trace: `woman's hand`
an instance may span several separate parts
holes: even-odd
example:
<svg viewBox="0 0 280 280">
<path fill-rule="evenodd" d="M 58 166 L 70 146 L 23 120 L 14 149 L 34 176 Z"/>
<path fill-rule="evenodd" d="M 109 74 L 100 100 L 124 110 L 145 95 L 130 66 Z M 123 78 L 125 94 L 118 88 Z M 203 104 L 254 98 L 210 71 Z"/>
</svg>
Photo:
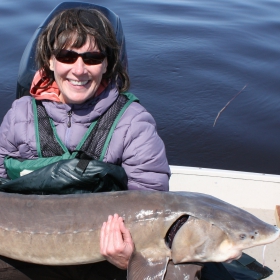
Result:
<svg viewBox="0 0 280 280">
<path fill-rule="evenodd" d="M 129 260 L 133 252 L 134 248 L 134 244 L 129 231 L 125 226 L 122 218 L 118 214 L 114 214 L 114 216 L 109 215 L 107 222 L 104 222 L 101 229 L 100 244 L 100 252 L 106 259 L 108 261 L 114 265 L 121 269 L 127 269 Z"/>
</svg>

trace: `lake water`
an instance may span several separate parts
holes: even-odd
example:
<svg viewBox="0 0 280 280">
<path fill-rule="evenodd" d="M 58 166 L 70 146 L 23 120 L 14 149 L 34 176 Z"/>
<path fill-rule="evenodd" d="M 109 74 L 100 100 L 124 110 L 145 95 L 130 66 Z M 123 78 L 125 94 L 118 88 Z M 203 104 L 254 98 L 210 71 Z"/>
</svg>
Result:
<svg viewBox="0 0 280 280">
<path fill-rule="evenodd" d="M 158 131 L 165 143 L 170 164 L 276 174 L 280 174 L 280 58 L 280 0 L 270 0 L 143 0 L 98 0 L 91 2 L 107 7 L 120 16 L 126 38 L 129 63 L 129 70 L 132 82 L 131 90 L 157 121 Z M 57 0 L 0 0 L 0 7 L 0 116 L 1 120 L 15 98 L 19 62 L 24 49 L 34 31 L 55 6 L 62 2 Z M 246 84 L 246 87 L 221 113 L 214 127 L 214 121 L 220 111 Z"/>
</svg>

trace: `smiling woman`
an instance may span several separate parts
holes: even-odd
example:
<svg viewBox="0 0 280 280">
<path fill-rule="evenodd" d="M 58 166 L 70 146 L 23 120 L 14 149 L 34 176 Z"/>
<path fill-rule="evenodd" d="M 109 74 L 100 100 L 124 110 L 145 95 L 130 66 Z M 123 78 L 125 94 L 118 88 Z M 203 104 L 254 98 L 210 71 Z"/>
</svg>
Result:
<svg viewBox="0 0 280 280">
<path fill-rule="evenodd" d="M 106 73 L 108 64 L 107 59 L 104 54 L 100 52 L 93 40 L 88 39 L 85 45 L 78 49 L 71 47 L 71 51 L 65 50 L 58 51 L 56 55 L 51 55 L 49 70 L 53 71 L 55 80 L 60 90 L 59 98 L 62 103 L 80 104 L 91 98 L 96 94 L 104 74 Z M 73 51 L 79 51 L 79 54 Z"/>
<path fill-rule="evenodd" d="M 59 98 L 63 103 L 80 104 L 97 95 L 108 85 L 109 81 L 115 82 L 119 92 L 125 92 L 129 87 L 129 78 L 119 58 L 119 47 L 115 38 L 113 29 L 105 16 L 100 12 L 96 10 L 91 11 L 74 9 L 66 12 L 63 12 L 52 20 L 39 38 L 37 45 L 36 58 L 40 72 L 40 78 L 47 79 L 48 83 L 44 86 L 35 84 L 35 89 L 46 87 L 55 82 L 60 91 Z"/>
<path fill-rule="evenodd" d="M 130 84 L 129 77 L 120 57 L 120 49 L 110 22 L 99 10 L 75 8 L 60 11 L 48 24 L 39 37 L 36 49 L 36 60 L 38 68 L 33 80 L 30 91 L 31 96 L 24 96 L 13 103 L 12 107 L 6 115 L 0 129 L 0 174 L 1 178 L 15 179 L 24 172 L 48 167 L 58 161 L 63 165 L 70 160 L 80 160 L 75 169 L 68 169 L 70 181 L 77 169 L 82 175 L 86 168 L 80 159 L 88 158 L 105 162 L 106 166 L 111 164 L 116 165 L 127 174 L 127 190 L 145 190 L 168 191 L 170 172 L 163 142 L 158 135 L 153 117 L 139 104 L 139 100 L 132 94 L 127 92 Z M 104 279 L 126 279 L 126 270 L 134 245 L 129 232 L 122 220 L 117 214 L 112 213 L 103 225 L 100 236 L 100 252 L 107 261 L 101 270 L 93 266 L 90 270 L 76 267 L 90 277 L 82 279 Z M 45 277 L 32 275 L 31 279 L 53 279 L 52 272 L 57 271 L 56 279 L 70 279 L 63 276 L 67 270 L 67 266 L 60 269 L 42 271 Z M 113 275 L 108 276 L 108 272 L 112 271 Z M 98 186 L 98 191 L 102 190 L 102 186 Z M 111 269 L 112 264 L 118 268 Z M 4 258 L 2 265 L 6 265 Z M 36 271 L 35 266 L 31 270 Z"/>
</svg>

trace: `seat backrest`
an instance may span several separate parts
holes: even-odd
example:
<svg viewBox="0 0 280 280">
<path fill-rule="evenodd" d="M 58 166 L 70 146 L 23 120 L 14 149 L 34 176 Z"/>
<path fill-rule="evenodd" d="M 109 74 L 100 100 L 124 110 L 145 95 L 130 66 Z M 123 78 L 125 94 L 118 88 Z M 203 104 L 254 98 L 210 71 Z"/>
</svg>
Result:
<svg viewBox="0 0 280 280">
<path fill-rule="evenodd" d="M 104 7 L 97 5 L 89 3 L 77 2 L 63 2 L 53 9 L 53 10 L 37 29 L 31 38 L 26 47 L 23 53 L 20 63 L 19 67 L 19 71 L 17 83 L 17 87 L 16 98 L 19 98 L 25 95 L 29 95 L 30 88 L 34 75 L 37 70 L 35 59 L 35 50 L 38 37 L 54 16 L 61 11 L 70 8 L 93 8 L 98 10 L 104 14 L 108 19 L 111 23 L 114 29 L 116 37 L 120 47 L 120 56 L 123 64 L 127 69 L 127 58 L 125 41 L 125 37 L 123 33 L 122 25 L 119 17 L 115 13 L 108 9 Z"/>
</svg>

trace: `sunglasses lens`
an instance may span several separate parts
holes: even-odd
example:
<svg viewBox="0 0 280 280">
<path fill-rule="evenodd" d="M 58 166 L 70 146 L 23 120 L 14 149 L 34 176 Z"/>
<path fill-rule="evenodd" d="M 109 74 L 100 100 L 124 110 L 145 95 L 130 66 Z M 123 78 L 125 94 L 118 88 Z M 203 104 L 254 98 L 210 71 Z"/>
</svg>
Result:
<svg viewBox="0 0 280 280">
<path fill-rule="evenodd" d="M 102 62 L 105 58 L 105 55 L 103 53 L 95 52 L 85 52 L 87 53 L 83 53 L 82 56 L 84 63 L 88 65 L 96 65 L 102 63 Z"/>
<path fill-rule="evenodd" d="M 78 53 L 70 51 L 65 50 L 61 50 L 58 54 L 55 55 L 56 59 L 60 62 L 68 64 L 73 64 L 77 59 L 79 55 L 78 54 Z"/>
<path fill-rule="evenodd" d="M 105 54 L 98 52 L 88 52 L 80 54 L 77 53 L 73 51 L 63 50 L 62 50 L 56 54 L 55 57 L 58 61 L 67 64 L 71 64 L 75 63 L 79 56 L 81 56 L 83 60 L 84 63 L 88 65 L 96 65 L 102 63 L 102 62 L 105 58 L 106 57 Z"/>
</svg>

